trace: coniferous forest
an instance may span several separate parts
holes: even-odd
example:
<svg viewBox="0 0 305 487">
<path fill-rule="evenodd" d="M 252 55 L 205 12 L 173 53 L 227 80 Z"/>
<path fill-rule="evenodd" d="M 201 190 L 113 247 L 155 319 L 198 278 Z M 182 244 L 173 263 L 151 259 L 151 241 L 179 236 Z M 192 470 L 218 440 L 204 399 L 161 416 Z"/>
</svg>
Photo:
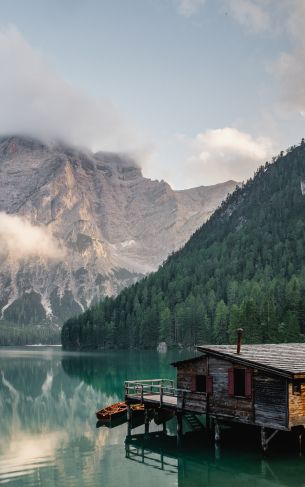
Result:
<svg viewBox="0 0 305 487">
<path fill-rule="evenodd" d="M 123 290 L 117 297 L 104 299 L 79 316 L 68 320 L 62 328 L 62 344 L 67 349 L 106 347 L 123 348 L 137 347 L 146 348 L 156 347 L 159 342 L 166 341 L 169 346 L 190 345 L 202 343 L 235 343 L 236 328 L 243 327 L 247 343 L 266 342 L 289 342 L 305 340 L 305 143 L 303 139 L 300 145 L 291 148 L 257 170 L 253 178 L 239 187 L 225 200 L 208 221 L 197 231 L 183 248 L 169 257 L 159 270 L 132 286 Z"/>
<path fill-rule="evenodd" d="M 51 345 L 60 343 L 60 329 L 58 328 L 47 326 L 28 325 L 21 327 L 22 326 L 17 326 L 13 323 L 2 321 L 0 327 L 0 346 L 20 346 L 36 344 L 40 344 Z"/>
</svg>

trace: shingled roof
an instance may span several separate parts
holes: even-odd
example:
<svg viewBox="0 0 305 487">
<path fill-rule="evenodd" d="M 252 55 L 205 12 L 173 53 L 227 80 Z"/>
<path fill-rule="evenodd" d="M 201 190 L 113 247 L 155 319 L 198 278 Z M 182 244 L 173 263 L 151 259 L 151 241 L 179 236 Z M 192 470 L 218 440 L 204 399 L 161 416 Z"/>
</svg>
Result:
<svg viewBox="0 0 305 487">
<path fill-rule="evenodd" d="M 242 345 L 240 354 L 236 354 L 236 345 L 207 345 L 197 346 L 198 351 L 234 362 L 242 365 L 254 367 L 258 369 L 270 372 L 290 378 L 296 378 L 301 377 L 305 378 L 305 343 L 286 343 L 284 344 L 264 344 Z"/>
</svg>

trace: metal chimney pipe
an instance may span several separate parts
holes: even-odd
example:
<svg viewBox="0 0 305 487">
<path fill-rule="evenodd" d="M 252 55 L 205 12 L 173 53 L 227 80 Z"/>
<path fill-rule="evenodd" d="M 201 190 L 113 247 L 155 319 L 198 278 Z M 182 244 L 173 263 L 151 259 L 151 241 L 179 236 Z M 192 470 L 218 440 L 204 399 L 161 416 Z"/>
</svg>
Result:
<svg viewBox="0 0 305 487">
<path fill-rule="evenodd" d="M 237 354 L 240 354 L 241 347 L 241 343 L 243 334 L 243 330 L 244 329 L 240 328 L 238 329 L 237 330 Z"/>
</svg>

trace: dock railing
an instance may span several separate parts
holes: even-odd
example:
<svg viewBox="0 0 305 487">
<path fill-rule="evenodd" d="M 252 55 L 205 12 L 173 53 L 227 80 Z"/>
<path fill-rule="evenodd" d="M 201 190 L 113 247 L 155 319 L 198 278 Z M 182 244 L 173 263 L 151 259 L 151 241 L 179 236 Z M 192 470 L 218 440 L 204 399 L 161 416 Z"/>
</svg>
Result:
<svg viewBox="0 0 305 487">
<path fill-rule="evenodd" d="M 125 396 L 132 397 L 141 397 L 141 403 L 145 395 L 153 395 L 160 396 L 160 403 L 162 403 L 163 395 L 170 396 L 177 396 L 177 390 L 174 386 L 174 381 L 167 379 L 154 379 L 150 380 L 145 380 L 125 381 Z"/>
<path fill-rule="evenodd" d="M 125 398 L 139 398 L 143 404 L 145 396 L 157 396 L 162 407 L 164 396 L 167 396 L 180 398 L 191 391 L 182 389 L 177 389 L 174 385 L 174 381 L 169 379 L 153 379 L 149 380 L 143 380 L 125 381 Z"/>
<path fill-rule="evenodd" d="M 179 389 L 174 386 L 174 381 L 169 379 L 151 379 L 147 380 L 143 380 L 125 381 L 125 400 L 138 400 L 142 405 L 146 401 L 149 403 L 156 403 L 159 407 L 171 405 L 172 408 L 175 404 L 175 407 L 178 411 L 182 411 L 186 410 L 201 413 L 205 413 L 207 406 L 207 394 L 186 389 Z M 175 402 L 170 398 L 176 398 Z"/>
</svg>

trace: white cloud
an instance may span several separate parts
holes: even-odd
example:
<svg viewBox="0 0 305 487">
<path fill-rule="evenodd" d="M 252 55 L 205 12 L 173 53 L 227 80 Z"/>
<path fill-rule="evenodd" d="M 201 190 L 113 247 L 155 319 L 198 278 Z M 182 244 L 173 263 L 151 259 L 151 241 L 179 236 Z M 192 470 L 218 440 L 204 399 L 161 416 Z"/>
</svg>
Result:
<svg viewBox="0 0 305 487">
<path fill-rule="evenodd" d="M 286 43 L 289 47 L 279 55 L 275 61 L 269 63 L 269 67 L 275 78 L 276 88 L 279 87 L 279 104 L 283 115 L 287 116 L 287 108 L 300 114 L 305 113 L 305 38 L 304 34 L 305 28 L 305 0 L 220 0 L 227 10 L 237 22 L 252 31 L 258 33 L 265 32 L 286 39 Z"/>
<path fill-rule="evenodd" d="M 240 182 L 252 176 L 258 167 L 268 161 L 282 149 L 277 142 L 277 138 L 273 139 L 266 136 L 255 136 L 234 127 L 225 127 L 216 129 L 210 129 L 202 132 L 193 137 L 182 134 L 176 134 L 173 138 L 162 145 L 162 150 L 152 156 L 146 163 L 143 169 L 145 177 L 163 179 L 176 189 L 182 189 L 206 185 L 211 185 L 230 180 Z M 175 160 L 175 166 L 171 168 L 168 164 L 168 160 Z"/>
<path fill-rule="evenodd" d="M 223 0 L 224 6 L 237 22 L 242 25 L 254 32 L 258 32 L 267 30 L 270 26 L 271 17 L 269 12 L 267 8 L 270 3 L 270 0 Z"/>
<path fill-rule="evenodd" d="M 253 31 L 263 31 L 269 28 L 271 18 L 270 11 L 268 11 L 268 7 L 273 0 L 219 0 L 221 7 L 225 9 L 226 13 L 228 13 L 240 24 Z M 190 17 L 198 13 L 207 2 L 207 0 L 174 0 L 174 1 L 178 7 L 178 12 L 185 17 Z M 212 3 L 215 3 L 215 0 L 208 0 Z"/>
<path fill-rule="evenodd" d="M 120 115 L 114 106 L 108 100 L 96 100 L 91 98 L 65 81 L 46 61 L 40 51 L 32 48 L 15 28 L 0 30 L 0 65 L 2 66 L 0 80 L 0 134 L 16 133 L 35 136 L 46 140 L 61 139 L 73 144 L 86 146 L 93 150 L 116 150 L 125 151 L 132 150 L 138 143 L 137 137 Z"/>
<path fill-rule="evenodd" d="M 64 252 L 60 247 L 55 238 L 49 234 L 47 228 L 43 226 L 38 226 L 32 225 L 29 221 L 22 217 L 14 215 L 10 215 L 0 211 L 0 253 L 5 253 L 9 252 L 15 259 L 20 259 L 37 256 L 50 259 L 59 260 L 64 257 Z"/>
<path fill-rule="evenodd" d="M 285 0 L 286 10 L 286 18 L 283 27 L 290 39 L 291 43 L 291 49 L 281 53 L 277 61 L 273 64 L 272 69 L 276 80 L 280 85 L 280 97 L 284 110 L 291 109 L 301 114 L 305 111 L 305 39 L 304 35 L 305 27 L 305 4 L 304 0 Z"/>
<path fill-rule="evenodd" d="M 195 14 L 203 7 L 206 2 L 206 0 L 175 0 L 178 5 L 178 10 L 180 14 L 186 17 L 190 17 Z"/>
<path fill-rule="evenodd" d="M 209 130 L 199 134 L 192 140 L 187 141 L 192 152 L 191 156 L 188 158 L 186 166 L 186 175 L 191 174 L 193 180 L 201 181 L 205 184 L 213 184 L 230 179 L 237 181 L 242 181 L 252 176 L 254 172 L 260 164 L 265 163 L 276 151 L 275 145 L 271 139 L 266 137 L 254 137 L 250 134 L 231 127 Z"/>
</svg>

